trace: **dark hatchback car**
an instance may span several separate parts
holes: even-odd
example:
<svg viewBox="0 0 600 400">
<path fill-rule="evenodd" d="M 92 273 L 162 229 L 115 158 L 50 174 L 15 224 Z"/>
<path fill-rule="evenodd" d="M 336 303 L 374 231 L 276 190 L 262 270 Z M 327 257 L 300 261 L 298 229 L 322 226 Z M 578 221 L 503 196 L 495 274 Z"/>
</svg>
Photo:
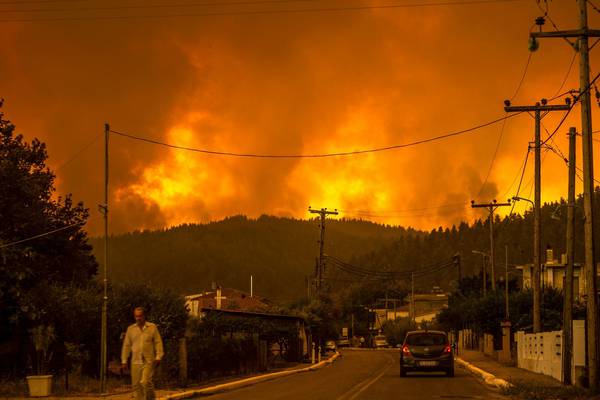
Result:
<svg viewBox="0 0 600 400">
<path fill-rule="evenodd" d="M 454 358 L 452 348 L 445 332 L 439 331 L 413 331 L 407 333 L 406 337 L 400 351 L 400 376 L 405 377 L 407 372 L 422 371 L 444 371 L 448 377 L 454 376 Z"/>
</svg>

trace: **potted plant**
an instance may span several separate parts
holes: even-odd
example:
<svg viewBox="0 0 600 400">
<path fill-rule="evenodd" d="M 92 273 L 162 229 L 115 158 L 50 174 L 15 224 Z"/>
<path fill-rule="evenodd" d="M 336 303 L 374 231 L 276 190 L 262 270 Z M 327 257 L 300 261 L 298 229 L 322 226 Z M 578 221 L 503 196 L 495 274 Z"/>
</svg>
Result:
<svg viewBox="0 0 600 400">
<path fill-rule="evenodd" d="M 31 397 L 42 397 L 51 395 L 52 381 L 52 375 L 47 375 L 48 365 L 54 353 L 50 349 L 56 338 L 55 330 L 53 326 L 40 325 L 30 330 L 35 350 L 35 367 L 36 375 L 27 376 L 29 391 Z"/>
</svg>

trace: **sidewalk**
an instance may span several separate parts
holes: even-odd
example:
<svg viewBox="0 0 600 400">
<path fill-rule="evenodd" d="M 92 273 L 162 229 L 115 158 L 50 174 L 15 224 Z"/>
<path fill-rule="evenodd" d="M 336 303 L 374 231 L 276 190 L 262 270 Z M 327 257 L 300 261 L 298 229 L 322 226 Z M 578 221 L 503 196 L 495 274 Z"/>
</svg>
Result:
<svg viewBox="0 0 600 400">
<path fill-rule="evenodd" d="M 214 390 L 222 391 L 257 383 L 261 381 L 273 379 L 295 373 L 318 369 L 333 362 L 340 354 L 336 353 L 317 364 L 310 364 L 300 363 L 292 367 L 272 370 L 266 373 L 259 373 L 215 379 L 196 385 L 191 385 L 185 388 L 165 389 L 155 390 L 156 399 L 181 399 L 193 396 L 196 391 L 200 396 L 204 392 L 209 393 Z M 117 389 L 113 392 L 105 395 L 92 394 L 51 396 L 42 398 L 46 400 L 128 400 L 132 399 L 132 394 L 128 385 Z M 24 397 L 4 397 L 0 396 L 0 400 L 22 400 Z"/>
<path fill-rule="evenodd" d="M 562 383 L 549 376 L 533 372 L 513 366 L 505 365 L 489 357 L 478 351 L 462 349 L 458 353 L 457 357 L 500 379 L 504 380 L 513 385 L 524 383 L 532 384 L 537 386 L 554 387 L 561 387 Z"/>
</svg>

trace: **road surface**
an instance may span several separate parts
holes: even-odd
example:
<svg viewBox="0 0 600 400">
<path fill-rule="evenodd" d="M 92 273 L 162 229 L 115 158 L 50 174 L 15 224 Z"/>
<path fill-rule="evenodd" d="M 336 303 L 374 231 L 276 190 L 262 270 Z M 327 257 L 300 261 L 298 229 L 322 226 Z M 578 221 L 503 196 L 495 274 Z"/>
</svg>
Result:
<svg viewBox="0 0 600 400">
<path fill-rule="evenodd" d="M 300 373 L 231 391 L 210 396 L 210 400 L 249 400 L 253 399 L 268 400 L 320 400 L 386 400 L 461 399 L 504 399 L 504 397 L 489 389 L 461 368 L 455 368 L 455 377 L 449 378 L 442 373 L 410 374 L 405 378 L 399 378 L 398 351 L 384 351 L 344 350 L 340 358 L 330 365 L 316 371 Z"/>
</svg>

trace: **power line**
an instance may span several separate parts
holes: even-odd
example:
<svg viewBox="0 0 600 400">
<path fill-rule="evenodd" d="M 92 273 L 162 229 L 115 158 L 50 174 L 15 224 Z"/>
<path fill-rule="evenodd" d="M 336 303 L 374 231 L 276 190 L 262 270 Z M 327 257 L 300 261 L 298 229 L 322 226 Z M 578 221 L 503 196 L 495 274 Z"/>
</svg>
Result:
<svg viewBox="0 0 600 400">
<path fill-rule="evenodd" d="M 331 256 L 326 256 L 327 260 L 332 262 L 334 266 L 343 271 L 352 274 L 365 277 L 380 277 L 390 279 L 408 278 L 412 275 L 420 277 L 446 269 L 455 265 L 455 261 L 454 257 L 436 263 L 417 270 L 405 271 L 386 271 L 374 270 L 358 267 Z"/>
<path fill-rule="evenodd" d="M 390 9 L 413 8 L 472 5 L 483 5 L 499 3 L 520 2 L 525 0 L 464 0 L 451 2 L 449 1 L 425 3 L 416 3 L 389 5 L 356 6 L 336 7 L 309 8 L 266 10 L 232 11 L 200 13 L 184 13 L 161 15 L 127 15 L 62 17 L 6 19 L 0 20 L 0 23 L 21 22 L 41 22 L 64 21 L 81 21 L 114 20 L 147 19 L 190 17 L 234 16 L 253 15 L 292 14 L 324 12 L 355 11 L 378 9 Z"/>
<path fill-rule="evenodd" d="M 46 236 L 65 230 L 78 226 L 84 225 L 90 220 L 96 218 L 91 218 L 84 221 L 73 224 L 66 226 L 50 231 L 20 240 L 1 245 L 0 244 L 0 249 L 13 246 L 22 243 L 29 241 Z"/>
<path fill-rule="evenodd" d="M 409 147 L 436 141 L 468 133 L 486 127 L 513 117 L 522 113 L 517 113 L 500 118 L 466 129 L 408 143 L 375 148 L 343 152 L 312 154 L 269 154 L 247 153 L 239 153 L 227 151 L 219 151 L 175 145 L 118 131 L 110 130 L 110 132 L 123 137 L 148 143 L 176 149 L 213 155 L 249 158 L 273 158 L 277 159 L 302 158 L 319 158 L 349 156 L 370 153 L 380 152 Z"/>
<path fill-rule="evenodd" d="M 453 209 L 466 208 L 465 203 L 449 203 L 436 206 L 401 210 L 382 210 L 378 212 L 369 210 L 356 210 L 340 209 L 339 211 L 344 213 L 345 215 L 380 218 L 404 218 L 418 216 L 434 215 L 435 214 L 419 213 L 419 211 L 424 211 L 438 209 Z"/>
<path fill-rule="evenodd" d="M 599 72 L 594 78 L 588 85 L 576 98 L 573 102 L 568 110 L 563 117 L 558 125 L 549 137 L 544 140 L 540 145 L 542 146 L 548 142 L 557 132 L 565 121 L 567 117 L 570 113 L 574 107 L 576 103 L 580 101 L 581 95 L 586 92 L 589 92 L 592 86 L 595 82 L 600 76 Z"/>
<path fill-rule="evenodd" d="M 529 152 L 530 154 L 530 146 L 528 145 L 527 153 L 525 158 L 525 162 L 524 163 L 523 168 L 519 182 L 515 196 L 516 197 L 520 196 L 519 195 L 522 183 L 525 173 L 528 160 Z M 516 204 L 514 201 L 509 214 L 510 215 L 512 215 Z"/>
<path fill-rule="evenodd" d="M 220 6 L 243 5 L 277 4 L 311 2 L 315 2 L 320 0 L 252 0 L 250 1 L 213 2 L 193 3 L 178 3 L 156 4 L 130 5 L 108 6 L 93 6 L 74 8 L 49 8 L 27 9 L 4 10 L 0 10 L 0 13 L 14 13 L 37 12 L 56 12 L 89 11 L 125 10 L 136 9 L 178 8 L 187 7 L 209 7 Z M 75 0 L 78 1 L 86 1 L 84 0 Z"/>
<path fill-rule="evenodd" d="M 506 119 L 505 119 L 502 124 L 502 125 L 500 133 L 495 149 L 494 153 L 492 158 L 485 178 L 477 195 L 477 197 L 479 197 L 483 191 L 484 188 L 487 183 L 494 165 L 500 146 L 502 141 L 504 130 L 506 123 Z"/>
<path fill-rule="evenodd" d="M 519 177 L 521 169 L 521 168 L 519 168 L 512 182 L 502 197 L 502 198 L 506 198 L 506 197 L 516 182 Z M 529 154 L 529 147 L 528 150 L 526 153 L 525 158 L 523 164 L 523 169 L 526 167 Z"/>
<path fill-rule="evenodd" d="M 552 100 L 554 100 L 559 93 L 562 89 L 571 73 L 572 67 L 576 58 L 577 54 L 578 53 L 574 52 L 567 71 L 560 86 L 552 97 Z"/>
<path fill-rule="evenodd" d="M 104 133 L 99 133 L 99 134 L 95 136 L 92 140 L 85 145 L 72 156 L 55 169 L 54 172 L 58 172 L 59 171 L 73 161 L 86 150 L 94 144 L 100 137 Z"/>
<path fill-rule="evenodd" d="M 88 0 L 2 0 L 1 2 L 0 0 L 0 5 L 5 4 L 10 4 L 14 5 L 27 4 L 48 3 L 68 3 L 83 2 Z"/>
<path fill-rule="evenodd" d="M 397 218 L 401 219 L 405 218 L 424 217 L 434 216 L 439 215 L 439 211 L 435 212 L 422 212 L 402 214 L 383 214 L 371 212 L 355 213 L 350 212 L 346 212 L 345 215 L 362 218 L 362 217 L 369 218 Z M 451 211 L 458 211 L 464 209 L 470 208 L 464 203 L 460 203 L 462 204 L 451 207 L 440 207 L 440 209 L 445 209 Z"/>
<path fill-rule="evenodd" d="M 520 90 L 525 79 L 530 63 L 533 53 L 534 52 L 529 52 L 529 54 L 519 83 L 515 92 L 511 98 L 510 97 L 511 102 L 516 97 Z"/>
</svg>

